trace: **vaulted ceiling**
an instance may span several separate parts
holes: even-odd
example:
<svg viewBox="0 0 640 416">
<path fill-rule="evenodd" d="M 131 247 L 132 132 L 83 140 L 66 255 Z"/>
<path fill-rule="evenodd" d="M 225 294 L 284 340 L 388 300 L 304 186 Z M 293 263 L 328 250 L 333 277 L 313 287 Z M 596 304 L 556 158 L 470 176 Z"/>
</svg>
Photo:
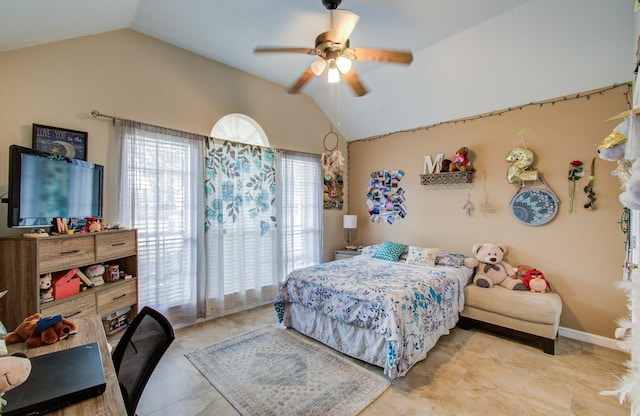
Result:
<svg viewBox="0 0 640 416">
<path fill-rule="evenodd" d="M 348 141 L 410 129 L 630 81 L 632 76 L 635 55 L 633 0 L 343 0 L 339 8 L 352 11 L 361 17 L 350 39 L 351 46 L 412 50 L 414 59 L 410 66 L 356 61 L 354 66 L 370 93 L 357 98 L 344 83 L 328 84 L 324 76 L 313 79 L 301 90 L 316 102 Z M 313 47 L 317 35 L 329 29 L 329 13 L 319 0 L 234 0 L 2 0 L 0 4 L 0 52 L 49 42 L 125 28 L 129 28 L 281 85 L 284 92 L 316 58 L 305 54 L 279 54 L 257 55 L 252 52 L 258 46 Z"/>
</svg>

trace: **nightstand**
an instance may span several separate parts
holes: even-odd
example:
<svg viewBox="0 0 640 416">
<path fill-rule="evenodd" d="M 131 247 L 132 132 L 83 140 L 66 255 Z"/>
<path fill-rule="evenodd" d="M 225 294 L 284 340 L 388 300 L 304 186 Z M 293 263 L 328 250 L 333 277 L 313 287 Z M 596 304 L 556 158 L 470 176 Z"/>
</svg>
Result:
<svg viewBox="0 0 640 416">
<path fill-rule="evenodd" d="M 348 258 L 360 255 L 360 250 L 355 250 L 343 248 L 344 249 L 335 250 L 335 255 L 334 260 L 339 260 Z"/>
</svg>

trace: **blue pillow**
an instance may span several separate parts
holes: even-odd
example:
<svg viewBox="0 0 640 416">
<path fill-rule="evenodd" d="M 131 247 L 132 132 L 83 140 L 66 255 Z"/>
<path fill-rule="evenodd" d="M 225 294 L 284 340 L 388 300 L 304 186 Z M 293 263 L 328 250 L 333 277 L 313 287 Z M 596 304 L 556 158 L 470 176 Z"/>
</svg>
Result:
<svg viewBox="0 0 640 416">
<path fill-rule="evenodd" d="M 400 257 L 403 253 L 407 246 L 407 245 L 399 243 L 384 241 L 378 248 L 375 252 L 372 257 L 373 258 L 397 262 Z"/>
</svg>

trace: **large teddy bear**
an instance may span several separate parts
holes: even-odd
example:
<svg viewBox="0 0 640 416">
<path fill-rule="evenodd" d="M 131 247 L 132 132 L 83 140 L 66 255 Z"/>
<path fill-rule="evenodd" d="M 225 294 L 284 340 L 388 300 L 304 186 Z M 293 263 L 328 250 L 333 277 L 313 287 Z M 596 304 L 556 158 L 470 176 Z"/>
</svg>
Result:
<svg viewBox="0 0 640 416">
<path fill-rule="evenodd" d="M 475 258 L 468 257 L 464 259 L 464 265 L 472 268 L 476 268 L 473 283 L 480 287 L 486 288 L 490 288 L 496 285 L 500 285 L 510 290 L 528 290 L 523 283 L 516 275 L 518 269 L 503 260 L 507 250 L 506 245 L 499 243 L 478 243 L 473 246 L 472 251 Z"/>
</svg>

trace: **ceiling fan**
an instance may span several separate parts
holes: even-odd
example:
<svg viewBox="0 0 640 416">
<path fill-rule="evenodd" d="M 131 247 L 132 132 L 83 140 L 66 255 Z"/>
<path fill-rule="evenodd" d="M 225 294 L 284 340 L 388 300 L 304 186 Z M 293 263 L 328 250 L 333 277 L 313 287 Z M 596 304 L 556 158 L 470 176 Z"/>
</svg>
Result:
<svg viewBox="0 0 640 416">
<path fill-rule="evenodd" d="M 319 76 L 327 69 L 328 83 L 336 83 L 340 81 L 340 73 L 357 96 L 364 96 L 368 91 L 364 86 L 352 65 L 352 61 L 356 60 L 365 61 L 374 61 L 409 65 L 413 59 L 411 51 L 375 49 L 369 48 L 354 48 L 350 47 L 349 37 L 353 31 L 360 17 L 349 10 L 337 9 L 342 0 L 322 0 L 323 5 L 330 11 L 330 30 L 322 33 L 316 37 L 314 48 L 292 47 L 257 47 L 253 52 L 258 53 L 301 53 L 318 56 L 318 59 L 314 61 L 288 90 L 289 93 L 298 93 L 301 89 L 314 75 Z"/>
</svg>

